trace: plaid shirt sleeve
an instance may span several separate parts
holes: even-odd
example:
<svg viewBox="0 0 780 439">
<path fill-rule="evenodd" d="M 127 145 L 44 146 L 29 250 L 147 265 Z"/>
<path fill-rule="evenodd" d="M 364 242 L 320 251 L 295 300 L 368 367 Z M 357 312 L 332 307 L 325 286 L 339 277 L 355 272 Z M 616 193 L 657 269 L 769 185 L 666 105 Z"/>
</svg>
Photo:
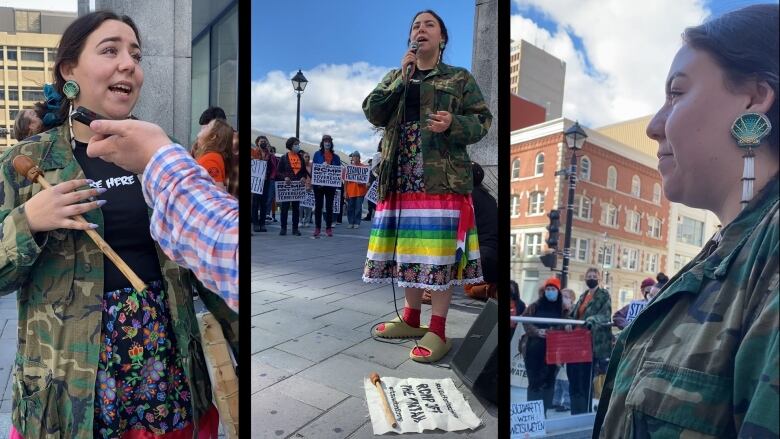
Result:
<svg viewBox="0 0 780 439">
<path fill-rule="evenodd" d="M 172 144 L 159 149 L 147 165 L 142 180 L 145 200 L 153 210 L 150 230 L 152 236 L 173 261 L 193 271 L 198 278 L 209 289 L 218 293 L 234 311 L 238 311 L 238 202 L 233 196 L 215 186 L 208 174 L 180 145 Z"/>
</svg>

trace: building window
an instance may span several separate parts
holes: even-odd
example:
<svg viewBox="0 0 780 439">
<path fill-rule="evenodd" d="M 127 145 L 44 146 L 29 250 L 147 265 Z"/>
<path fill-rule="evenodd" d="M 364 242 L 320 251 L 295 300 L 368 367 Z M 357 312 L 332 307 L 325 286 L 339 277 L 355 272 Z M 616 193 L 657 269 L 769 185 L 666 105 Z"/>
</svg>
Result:
<svg viewBox="0 0 780 439">
<path fill-rule="evenodd" d="M 40 20 L 40 11 L 25 11 L 15 10 L 16 32 L 41 33 Z"/>
<path fill-rule="evenodd" d="M 640 233 L 640 225 L 641 221 L 639 212 L 634 211 L 627 211 L 627 224 L 628 230 L 634 233 Z"/>
<path fill-rule="evenodd" d="M 608 169 L 607 183 L 607 187 L 610 189 L 616 190 L 617 182 L 617 172 L 615 167 L 611 165 Z"/>
<path fill-rule="evenodd" d="M 20 109 L 18 105 L 8 105 L 9 113 L 9 119 L 10 121 L 14 121 L 19 113 Z"/>
<path fill-rule="evenodd" d="M 605 225 L 613 227 L 618 227 L 617 216 L 617 211 L 616 207 L 610 204 L 604 204 L 602 212 L 601 222 Z"/>
<path fill-rule="evenodd" d="M 533 215 L 542 214 L 544 207 L 544 193 L 536 191 L 530 194 L 529 199 L 529 205 L 528 214 Z"/>
<path fill-rule="evenodd" d="M 512 163 L 512 179 L 516 179 L 520 178 L 520 161 L 519 159 L 515 159 Z"/>
<path fill-rule="evenodd" d="M 649 229 L 649 236 L 656 238 L 661 238 L 661 221 L 657 218 L 652 217 L 648 219 Z"/>
<path fill-rule="evenodd" d="M 515 234 L 511 234 L 510 237 L 510 249 L 511 257 L 514 257 L 513 258 L 517 256 L 517 235 Z"/>
<path fill-rule="evenodd" d="M 660 204 L 661 200 L 661 187 L 659 183 L 654 183 L 653 190 L 653 202 L 656 204 Z"/>
<path fill-rule="evenodd" d="M 580 180 L 587 181 L 591 180 L 590 179 L 590 174 L 591 164 L 589 158 L 585 157 L 583 157 L 581 161 L 580 168 Z"/>
<path fill-rule="evenodd" d="M 682 267 L 686 265 L 691 259 L 690 257 L 686 257 L 679 254 L 675 254 L 674 256 L 673 263 L 673 268 L 675 272 L 679 271 Z"/>
<path fill-rule="evenodd" d="M 591 220 L 591 200 L 587 196 L 579 195 L 575 195 L 574 211 L 574 215 L 580 219 Z"/>
<path fill-rule="evenodd" d="M 641 183 L 640 178 L 636 175 L 632 176 L 631 194 L 636 197 L 640 197 L 641 193 Z"/>
<path fill-rule="evenodd" d="M 520 196 L 518 195 L 512 195 L 511 212 L 511 216 L 514 217 L 519 217 L 520 215 L 520 205 L 519 207 L 520 201 Z"/>
<path fill-rule="evenodd" d="M 701 247 L 703 239 L 703 233 L 704 223 L 685 216 L 680 216 L 677 225 L 677 241 Z"/>
<path fill-rule="evenodd" d="M 539 270 L 524 270 L 524 278 L 522 287 L 521 298 L 524 302 L 529 304 L 532 303 L 538 299 L 539 275 Z"/>
<path fill-rule="evenodd" d="M 622 268 L 629 270 L 636 271 L 638 268 L 638 250 L 632 248 L 624 247 L 622 251 Z"/>
<path fill-rule="evenodd" d="M 659 266 L 658 261 L 659 255 L 654 253 L 655 254 L 651 254 L 647 255 L 646 262 L 646 271 L 650 273 L 656 273 L 659 271 L 658 268 Z"/>
<path fill-rule="evenodd" d="M 7 52 L 7 58 L 9 61 L 13 61 L 17 60 L 17 49 L 14 47 L 8 47 L 6 48 Z"/>
<path fill-rule="evenodd" d="M 9 88 L 8 95 L 8 100 L 11 101 L 18 101 L 19 96 L 18 91 L 15 87 L 13 88 Z"/>
<path fill-rule="evenodd" d="M 535 162 L 535 176 L 539 176 L 543 174 L 544 166 L 544 155 L 543 153 L 539 153 L 536 157 Z"/>
<path fill-rule="evenodd" d="M 588 262 L 589 241 L 586 239 L 575 238 L 575 248 L 573 253 L 574 259 L 584 262 Z"/>
<path fill-rule="evenodd" d="M 22 47 L 21 50 L 21 61 L 33 61 L 44 62 L 44 54 L 42 48 L 38 48 Z"/>
<path fill-rule="evenodd" d="M 525 234 L 525 256 L 530 257 L 537 256 L 541 254 L 542 242 L 542 233 L 534 233 L 530 234 Z"/>
<path fill-rule="evenodd" d="M 614 248 L 614 244 L 608 244 L 602 246 L 599 250 L 597 261 L 597 263 L 602 265 L 603 267 L 608 268 L 612 267 L 613 262 Z"/>
<path fill-rule="evenodd" d="M 22 100 L 27 101 L 32 101 L 36 102 L 41 101 L 41 102 L 45 100 L 44 95 L 41 89 L 28 88 L 24 87 L 22 89 Z"/>
</svg>

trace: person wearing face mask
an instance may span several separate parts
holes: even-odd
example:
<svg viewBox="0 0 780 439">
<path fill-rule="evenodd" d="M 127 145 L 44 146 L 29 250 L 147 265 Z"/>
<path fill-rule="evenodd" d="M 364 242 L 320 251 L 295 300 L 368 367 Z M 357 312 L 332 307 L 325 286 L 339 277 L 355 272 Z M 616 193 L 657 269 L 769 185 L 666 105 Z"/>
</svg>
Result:
<svg viewBox="0 0 780 439">
<path fill-rule="evenodd" d="M 315 209 L 314 213 L 315 221 L 315 229 L 312 235 L 316 238 L 320 237 L 322 223 L 323 205 L 325 210 L 326 236 L 332 237 L 333 214 L 334 196 L 337 188 L 328 186 L 313 185 L 315 200 Z M 341 165 L 340 157 L 334 152 L 333 140 L 330 135 L 324 134 L 320 143 L 320 149 L 313 155 L 312 164 L 327 164 L 337 166 Z"/>
<path fill-rule="evenodd" d="M 610 328 L 611 310 L 611 298 L 608 291 L 599 287 L 599 269 L 592 267 L 586 271 L 585 279 L 588 289 L 582 293 L 569 314 L 570 317 L 576 320 L 584 320 L 587 328 L 591 331 L 592 339 L 593 361 L 589 363 L 571 363 L 566 365 L 571 403 L 571 414 L 578 414 L 592 411 L 592 400 L 593 390 L 592 381 L 593 377 L 604 373 L 606 369 L 606 363 L 611 351 L 612 337 Z"/>
<path fill-rule="evenodd" d="M 647 126 L 647 136 L 658 142 L 658 168 L 667 200 L 714 212 L 723 226 L 705 244 L 699 254 L 677 272 L 626 329 L 621 332 L 613 349 L 593 431 L 593 438 L 638 437 L 695 438 L 780 438 L 779 408 L 780 404 L 780 318 L 780 110 L 779 99 L 780 5 L 776 3 L 751 5 L 716 16 L 683 31 L 682 43 L 669 68 L 664 90 L 658 92 L 666 100 Z"/>
<path fill-rule="evenodd" d="M 614 313 L 612 319 L 614 326 L 621 330 L 622 330 L 631 322 L 628 319 L 628 313 L 633 303 L 629 303 Z M 650 295 L 652 290 L 655 285 L 655 281 L 651 278 L 645 278 L 639 287 L 644 298 L 644 302 L 648 304 L 652 297 Z"/>
<path fill-rule="evenodd" d="M 347 215 L 350 228 L 358 229 L 361 222 L 363 200 L 368 188 L 366 184 L 350 181 L 345 183 L 345 189 L 347 200 Z M 365 167 L 360 160 L 360 152 L 356 151 L 350 154 L 351 165 Z"/>
<path fill-rule="evenodd" d="M 303 151 L 304 166 L 306 169 L 309 176 L 306 182 L 306 188 L 307 192 L 312 191 L 311 182 L 311 175 L 312 167 L 311 158 L 308 152 Z M 301 223 L 300 227 L 306 227 L 310 225 L 312 220 L 312 207 L 307 207 L 301 206 L 300 211 Z"/>
<path fill-rule="evenodd" d="M 552 407 L 558 412 L 565 412 L 570 410 L 570 398 L 568 381 L 562 378 L 562 376 L 565 372 L 565 370 L 561 368 L 556 376 L 554 394 Z M 569 315 L 576 299 L 575 298 L 575 292 L 569 288 L 563 288 L 561 292 L 563 299 L 563 305 L 564 315 Z M 571 325 L 566 325 L 565 330 L 571 330 Z"/>
<path fill-rule="evenodd" d="M 555 385 L 555 379 L 558 372 L 558 366 L 554 364 L 550 365 L 546 364 L 546 338 L 548 329 L 555 328 L 555 325 L 536 323 L 523 323 L 525 333 L 520 342 L 528 378 L 527 401 L 543 400 L 545 411 L 551 409 Z M 528 305 L 522 315 L 526 317 L 565 318 L 565 312 L 563 308 L 563 298 L 560 292 L 560 282 L 558 278 L 553 277 L 546 280 L 539 292 L 539 297 L 535 302 Z"/>
<path fill-rule="evenodd" d="M 251 217 L 253 232 L 266 232 L 265 224 L 269 193 L 271 184 L 270 177 L 271 172 L 269 160 L 270 153 L 268 149 L 269 145 L 267 137 L 261 135 L 256 138 L 255 143 L 256 147 L 251 149 L 251 155 L 252 159 L 263 160 L 267 162 L 265 179 L 263 185 L 263 194 L 252 194 Z"/>
<path fill-rule="evenodd" d="M 277 174 L 277 181 L 283 181 L 286 185 L 293 181 L 306 181 L 309 175 L 304 162 L 303 153 L 300 148 L 300 141 L 294 137 L 290 137 L 286 142 L 287 153 L 282 156 L 279 162 Z M 292 209 L 292 234 L 296 236 L 302 236 L 298 229 L 299 221 L 300 201 L 287 201 L 280 203 L 280 223 L 281 227 L 280 234 L 283 236 L 287 234 L 287 223 L 289 210 Z"/>
</svg>

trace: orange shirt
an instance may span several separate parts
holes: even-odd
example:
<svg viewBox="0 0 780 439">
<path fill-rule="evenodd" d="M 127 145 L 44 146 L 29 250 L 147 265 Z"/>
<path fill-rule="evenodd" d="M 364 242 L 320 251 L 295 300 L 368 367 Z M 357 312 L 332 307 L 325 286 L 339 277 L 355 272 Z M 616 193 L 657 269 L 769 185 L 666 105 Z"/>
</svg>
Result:
<svg viewBox="0 0 780 439">
<path fill-rule="evenodd" d="M 595 290 L 592 294 L 591 292 L 586 292 L 586 296 L 585 297 L 582 301 L 576 313 L 576 319 L 581 319 L 585 312 L 585 310 L 587 306 L 592 299 L 594 294 L 595 294 Z"/>
<path fill-rule="evenodd" d="M 201 166 L 205 168 L 214 181 L 218 183 L 224 183 L 225 177 L 225 166 L 223 156 L 216 152 L 208 152 L 199 157 L 197 161 Z"/>
<path fill-rule="evenodd" d="M 261 149 L 259 148 L 250 148 L 251 152 L 250 151 L 251 159 L 262 160 L 261 151 Z"/>
<path fill-rule="evenodd" d="M 302 166 L 300 158 L 297 153 L 293 152 L 288 152 L 287 154 L 288 160 L 293 171 L 293 173 L 297 175 L 301 169 Z"/>
<path fill-rule="evenodd" d="M 349 198 L 360 197 L 365 196 L 368 190 L 368 186 L 365 184 L 349 181 L 345 181 L 345 189 L 346 197 Z M 357 165 L 352 166 L 364 166 L 361 164 Z"/>
<path fill-rule="evenodd" d="M 333 152 L 329 151 L 330 150 L 325 150 L 324 153 L 324 159 L 327 164 L 331 164 L 333 159 Z"/>
</svg>

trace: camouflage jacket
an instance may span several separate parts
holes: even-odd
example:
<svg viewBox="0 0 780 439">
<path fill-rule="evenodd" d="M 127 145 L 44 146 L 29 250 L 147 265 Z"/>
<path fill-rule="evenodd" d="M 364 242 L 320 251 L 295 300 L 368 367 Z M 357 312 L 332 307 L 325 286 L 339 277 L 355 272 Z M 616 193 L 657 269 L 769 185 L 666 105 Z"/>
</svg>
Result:
<svg viewBox="0 0 780 439">
<path fill-rule="evenodd" d="M 780 410 L 778 367 L 778 281 L 780 277 L 778 203 L 779 182 L 776 176 L 723 231 L 720 243 L 711 240 L 697 257 L 679 271 L 657 296 L 620 334 L 613 352 L 599 406 L 593 433 L 593 438 L 758 438 L 779 437 L 778 414 Z"/>
<path fill-rule="evenodd" d="M 473 183 L 470 160 L 466 146 L 475 143 L 487 134 L 492 121 L 492 116 L 473 77 L 466 69 L 440 63 L 420 82 L 421 151 L 423 158 L 425 191 L 429 193 L 452 193 L 469 194 L 473 187 Z M 378 193 L 381 200 L 386 195 L 397 163 L 397 152 L 404 105 L 405 86 L 400 69 L 393 69 L 363 101 L 363 110 L 367 118 L 373 125 L 385 128 L 382 146 L 382 159 L 378 168 Z M 442 133 L 436 133 L 424 128 L 427 115 L 437 111 L 449 111 L 453 117 L 449 129 Z"/>
<path fill-rule="evenodd" d="M 24 213 L 24 203 L 43 188 L 16 174 L 10 161 L 20 153 L 31 157 L 41 168 L 47 181 L 53 185 L 66 181 L 86 177 L 72 153 L 67 125 L 63 125 L 22 141 L 0 157 L 0 219 L 2 223 L 0 262 L 0 294 L 8 294 L 18 290 L 18 344 L 11 384 L 13 398 L 12 423 L 25 439 L 52 438 L 91 438 L 93 434 L 94 394 L 101 338 L 104 256 L 85 232 L 63 229 L 32 235 Z M 211 389 L 201 347 L 200 334 L 193 306 L 190 274 L 169 260 L 157 247 L 179 354 L 190 384 L 195 422 L 211 405 Z M 99 208 L 84 214 L 86 220 L 99 225 L 98 232 L 103 236 L 103 218 Z"/>
<path fill-rule="evenodd" d="M 611 297 L 608 291 L 601 288 L 597 288 L 592 299 L 586 307 L 583 315 L 579 320 L 585 320 L 591 329 L 593 348 L 593 355 L 595 359 L 605 359 L 609 357 L 612 346 L 612 337 L 609 323 L 612 315 L 611 306 Z M 582 293 L 573 308 L 569 317 L 577 319 L 576 313 L 585 297 L 585 293 Z"/>
</svg>

